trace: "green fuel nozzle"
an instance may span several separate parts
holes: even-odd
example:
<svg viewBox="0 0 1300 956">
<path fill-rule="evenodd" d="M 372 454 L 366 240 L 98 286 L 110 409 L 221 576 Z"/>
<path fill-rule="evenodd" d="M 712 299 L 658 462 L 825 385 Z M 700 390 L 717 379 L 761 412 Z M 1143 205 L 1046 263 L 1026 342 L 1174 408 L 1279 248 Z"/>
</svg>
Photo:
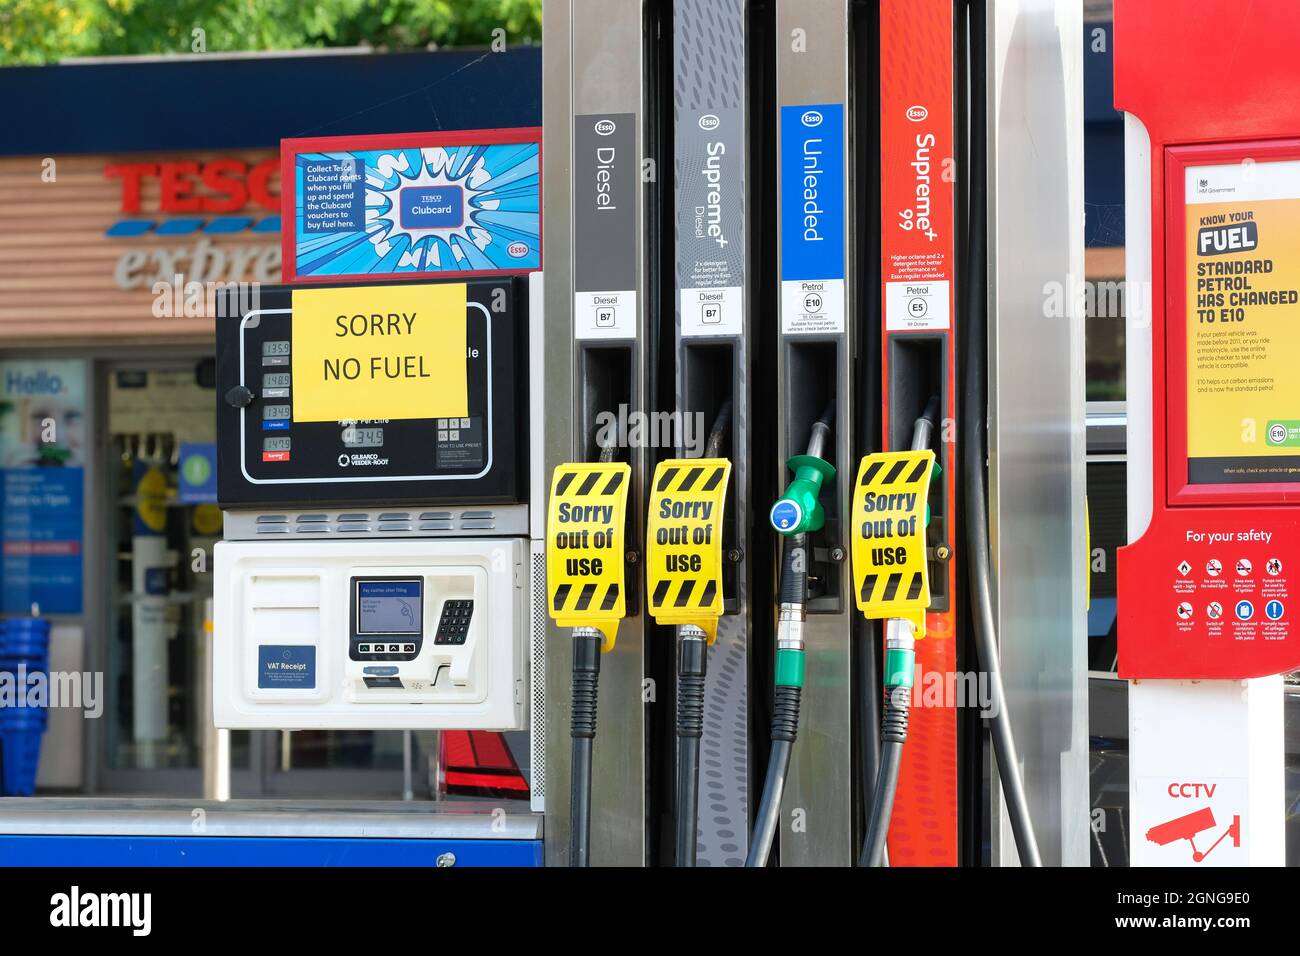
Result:
<svg viewBox="0 0 1300 956">
<path fill-rule="evenodd" d="M 824 483 L 834 478 L 836 470 L 830 463 L 814 455 L 796 455 L 788 460 L 787 465 L 796 475 L 770 510 L 770 523 L 777 532 L 787 536 L 820 530 L 824 524 L 824 510 L 819 501 L 819 495 Z"/>
</svg>

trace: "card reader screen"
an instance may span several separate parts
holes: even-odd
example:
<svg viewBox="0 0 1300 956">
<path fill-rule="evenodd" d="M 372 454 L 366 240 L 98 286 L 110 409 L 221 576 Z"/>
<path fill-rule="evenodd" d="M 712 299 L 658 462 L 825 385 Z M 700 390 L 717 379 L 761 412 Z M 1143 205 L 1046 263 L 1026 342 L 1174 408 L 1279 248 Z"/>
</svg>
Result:
<svg viewBox="0 0 1300 956">
<path fill-rule="evenodd" d="M 356 581 L 357 634 L 420 634 L 422 625 L 422 582 L 418 581 Z"/>
</svg>

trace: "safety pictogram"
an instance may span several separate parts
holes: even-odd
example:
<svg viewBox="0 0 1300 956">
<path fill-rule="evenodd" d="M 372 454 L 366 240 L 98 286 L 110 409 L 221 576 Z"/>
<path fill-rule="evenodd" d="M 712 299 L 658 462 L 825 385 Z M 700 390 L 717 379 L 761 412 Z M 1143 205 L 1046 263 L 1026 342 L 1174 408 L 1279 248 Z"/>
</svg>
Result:
<svg viewBox="0 0 1300 956">
<path fill-rule="evenodd" d="M 1241 848 L 1241 819 L 1239 815 L 1233 815 L 1231 822 L 1221 835 L 1204 851 L 1198 849 L 1194 840 L 1199 833 L 1216 828 L 1216 822 L 1212 807 L 1206 806 L 1158 825 L 1147 830 L 1145 839 L 1160 846 L 1165 846 L 1181 839 L 1187 840 L 1190 845 L 1193 863 L 1201 863 L 1227 838 L 1231 838 L 1233 847 Z"/>
</svg>

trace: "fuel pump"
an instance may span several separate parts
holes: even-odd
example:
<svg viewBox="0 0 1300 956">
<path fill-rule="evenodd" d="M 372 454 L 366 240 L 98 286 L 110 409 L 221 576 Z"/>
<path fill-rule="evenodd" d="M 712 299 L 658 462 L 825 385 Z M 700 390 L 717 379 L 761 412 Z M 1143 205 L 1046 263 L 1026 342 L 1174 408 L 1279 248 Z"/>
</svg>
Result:
<svg viewBox="0 0 1300 956">
<path fill-rule="evenodd" d="M 529 505 L 527 420 L 515 416 L 529 319 L 521 280 L 507 277 L 440 283 L 262 288 L 256 308 L 235 309 L 218 323 L 218 496 L 226 512 L 224 539 L 215 548 L 214 710 L 217 726 L 233 728 L 409 729 L 518 729 L 527 725 L 528 610 L 524 585 Z"/>
<path fill-rule="evenodd" d="M 853 374 L 861 286 L 855 279 L 859 232 L 854 225 L 852 74 L 854 29 L 853 5 L 845 0 L 776 0 L 772 60 L 775 76 L 775 140 L 777 205 L 777 263 L 771 291 L 778 305 L 776 352 L 777 396 L 775 488 L 786 483 L 785 463 L 795 470 L 794 480 L 768 516 L 783 543 L 779 602 L 776 645 L 778 711 L 774 711 L 774 758 L 789 750 L 789 777 L 780 797 L 779 818 L 800 823 L 781 830 L 780 861 L 783 866 L 850 865 L 854 857 L 845 838 L 854 828 L 852 642 L 857 623 L 851 603 L 847 529 L 855 431 L 860 408 L 854 400 Z M 751 844 L 749 859 L 763 859 L 767 849 Z M 807 733 L 795 738 L 792 708 Z M 766 817 L 756 816 L 756 834 L 766 833 Z"/>
<path fill-rule="evenodd" d="M 619 457 L 625 508 L 609 513 L 622 547 L 602 553 L 600 575 L 610 575 L 620 563 L 622 614 L 615 644 L 607 631 L 599 656 L 594 633 L 567 634 L 557 617 L 546 639 L 546 823 L 548 863 L 595 861 L 603 865 L 646 865 L 655 850 L 648 827 L 651 787 L 649 744 L 654 713 L 647 705 L 653 648 L 643 576 L 647 491 L 659 443 L 648 440 L 656 406 L 660 343 L 661 182 L 666 180 L 662 141 L 662 55 L 658 5 L 635 0 L 553 0 L 543 10 L 543 117 L 549 154 L 563 157 L 563 172 L 545 181 L 546 335 L 539 353 L 548 388 L 536 399 L 546 410 L 542 426 L 544 466 L 553 476 L 571 463 Z M 595 729 L 595 668 L 599 667 L 601 745 L 592 767 L 589 800 L 584 767 Z M 547 543 L 547 567 L 556 567 L 555 540 Z M 571 700 L 553 690 L 568 685 L 579 691 Z"/>
<path fill-rule="evenodd" d="M 983 112 L 1010 102 L 984 74 L 986 47 L 1004 57 L 997 80 L 1016 89 L 1048 39 L 1037 29 L 1046 0 L 1002 6 L 959 0 L 547 0 L 544 29 L 547 149 L 568 166 L 548 181 L 544 444 L 547 469 L 611 454 L 596 434 L 603 415 L 715 422 L 704 454 L 678 431 L 667 454 L 627 441 L 624 604 L 616 646 L 574 618 L 547 645 L 547 687 L 573 690 L 547 701 L 548 858 L 620 864 L 655 862 L 761 865 L 777 855 L 782 866 L 849 865 L 859 856 L 896 865 L 952 865 L 981 858 L 979 814 L 1002 809 L 983 801 L 984 725 L 951 699 L 909 707 L 906 691 L 923 671 L 951 687 L 964 672 L 999 678 L 998 639 L 1023 650 L 1027 621 L 1059 603 L 1071 583 L 1034 590 L 1023 573 L 992 574 L 1024 560 L 1024 540 L 997 553 L 1005 507 L 992 534 L 987 499 L 1013 486 L 1058 502 L 1078 483 L 1070 470 L 1035 471 L 1015 424 L 1025 419 L 1057 454 L 1065 374 L 1045 383 L 1008 359 L 1005 330 L 1026 308 L 988 318 L 978 300 L 1022 286 L 1006 275 L 990 294 L 990 220 L 976 201 L 990 176 Z M 1029 741 L 1038 808 L 1080 780 L 1078 713 L 1061 739 Z M 1008 716 L 990 717 L 999 770 L 1024 862 L 1036 859 Z M 1031 720 L 1060 706 L 1036 685 L 1041 670 L 1013 656 L 1012 709 L 995 685 L 998 710 Z M 1002 233 L 1006 270 L 1063 217 Z M 988 414 L 987 392 L 1030 387 L 1057 405 L 1018 403 L 998 421 Z M 1078 557 L 1067 533 L 1033 545 L 1057 571 Z M 1050 256 L 1032 258 L 1033 287 L 1068 271 L 1056 243 Z M 1069 126 L 1034 100 L 1034 136 Z M 743 830 L 737 818 L 753 821 L 748 846 L 715 846 L 714 836 Z M 1077 614 L 1036 648 L 1078 640 Z M 963 616 L 960 568 L 972 569 L 972 615 Z M 1058 655 L 1042 673 L 1073 681 L 1073 665 Z M 999 380 L 986 386 L 986 349 L 998 347 Z M 715 775 L 700 774 L 711 747 L 727 754 Z M 771 696 L 770 757 L 759 748 Z M 867 494 L 888 507 L 863 521 Z M 601 745 L 593 747 L 598 673 Z M 1008 106 L 998 136 L 1019 129 Z M 988 38 L 984 23 L 1006 30 L 999 45 Z M 1051 328 L 1053 348 L 1075 333 Z M 675 686 L 675 719 L 661 691 Z"/>
<path fill-rule="evenodd" d="M 597 723 L 597 695 L 601 653 L 614 649 L 619 622 L 626 614 L 626 588 L 624 578 L 624 523 L 630 471 L 628 464 L 603 461 L 592 464 L 565 464 L 554 469 L 547 523 L 547 581 L 549 614 L 559 626 L 572 628 L 573 647 L 571 739 L 570 866 L 589 865 L 592 760 Z"/>
<path fill-rule="evenodd" d="M 813 425 L 805 454 L 791 458 L 787 464 L 796 475 L 769 513 L 770 524 L 783 538 L 782 557 L 778 587 L 771 754 L 746 861 L 746 867 L 765 867 L 774 842 L 791 758 L 797 738 L 800 704 L 805 681 L 805 628 L 808 592 L 809 535 L 825 527 L 825 511 L 820 499 L 824 484 L 835 479 L 835 467 L 824 459 L 830 447 L 835 406 L 829 405 Z"/>
<path fill-rule="evenodd" d="M 716 641 L 719 619 L 723 611 L 722 542 L 725 502 L 732 463 L 717 456 L 731 412 L 727 405 L 713 427 L 705 458 L 661 461 L 653 478 L 647 529 L 647 588 L 650 614 L 659 623 L 677 627 L 677 675 L 676 865 L 693 867 L 696 857 L 699 759 L 705 706 L 708 647 Z"/>
<path fill-rule="evenodd" d="M 855 485 L 853 535 L 854 580 L 857 605 L 868 619 L 886 618 L 883 688 L 882 755 L 875 782 L 860 865 L 882 866 L 907 732 L 917 639 L 925 636 L 926 614 L 931 602 L 927 549 L 927 530 L 930 524 L 929 483 L 939 467 L 929 447 L 941 404 L 937 396 L 931 398 L 914 427 L 910 452 L 876 454 L 862 459 Z M 871 706 L 872 696 L 866 687 L 866 706 Z"/>
<path fill-rule="evenodd" d="M 676 454 L 684 468 L 703 459 L 727 459 L 729 467 L 719 490 L 718 524 L 705 561 L 715 572 L 719 617 L 702 630 L 689 623 L 677 629 L 676 652 L 676 865 L 724 866 L 744 856 L 750 797 L 750 702 L 741 676 L 750 673 L 753 635 L 753 485 L 762 468 L 755 446 L 757 352 L 752 231 L 761 212 L 751 200 L 755 157 L 749 77 L 753 59 L 749 6 L 745 0 L 672 0 L 673 242 L 672 296 L 674 321 L 671 421 L 677 423 Z M 699 754 L 705 754 L 718 772 L 708 775 L 707 802 L 713 811 L 698 815 Z M 657 574 L 654 559 L 646 563 L 649 576 Z M 649 521 L 658 521 L 652 500 Z"/>
</svg>

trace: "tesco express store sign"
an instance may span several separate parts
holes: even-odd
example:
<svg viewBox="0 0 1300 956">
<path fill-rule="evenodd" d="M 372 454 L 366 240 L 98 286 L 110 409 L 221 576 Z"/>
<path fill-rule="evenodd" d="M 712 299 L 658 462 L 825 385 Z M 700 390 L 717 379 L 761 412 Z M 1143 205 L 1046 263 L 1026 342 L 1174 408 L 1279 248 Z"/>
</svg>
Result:
<svg viewBox="0 0 1300 956">
<path fill-rule="evenodd" d="M 105 229 L 107 238 L 124 242 L 113 269 L 113 280 L 118 289 L 151 289 L 156 282 L 171 283 L 180 275 L 187 282 L 279 281 L 281 268 L 279 159 L 277 154 L 257 156 L 218 156 L 210 158 L 107 163 L 102 170 L 106 179 L 117 184 L 120 217 Z"/>
</svg>

